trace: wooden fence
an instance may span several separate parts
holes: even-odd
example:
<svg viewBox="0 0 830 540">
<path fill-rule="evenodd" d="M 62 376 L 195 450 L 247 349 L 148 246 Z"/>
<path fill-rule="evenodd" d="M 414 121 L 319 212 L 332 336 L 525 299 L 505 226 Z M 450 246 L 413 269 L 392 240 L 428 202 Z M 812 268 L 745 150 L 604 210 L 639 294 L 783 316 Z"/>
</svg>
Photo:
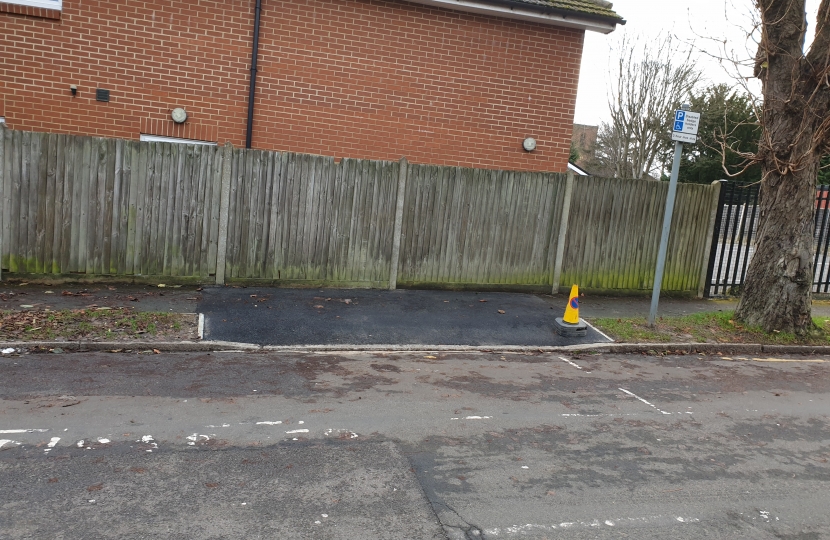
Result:
<svg viewBox="0 0 830 540">
<path fill-rule="evenodd" d="M 329 157 L 195 145 L 153 143 L 15 131 L 0 127 L 0 160 L 2 269 L 11 273 L 62 276 L 109 276 L 217 283 L 247 281 L 314 286 L 491 288 L 548 291 L 575 283 L 588 290 L 646 290 L 652 285 L 667 184 L 656 182 L 567 176 L 560 174 L 486 170 L 349 159 L 336 163 Z M 663 290 L 701 293 L 719 186 L 680 185 L 678 192 Z"/>
</svg>

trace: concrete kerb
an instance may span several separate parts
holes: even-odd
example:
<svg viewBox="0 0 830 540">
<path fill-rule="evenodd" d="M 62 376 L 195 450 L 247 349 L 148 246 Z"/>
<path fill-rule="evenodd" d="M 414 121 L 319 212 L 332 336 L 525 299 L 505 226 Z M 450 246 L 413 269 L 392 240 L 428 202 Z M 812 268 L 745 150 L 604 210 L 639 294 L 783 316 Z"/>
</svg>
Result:
<svg viewBox="0 0 830 540">
<path fill-rule="evenodd" d="M 725 343 L 721 344 L 703 343 L 619 343 L 585 344 L 565 346 L 473 346 L 447 345 L 350 345 L 346 344 L 330 345 L 302 345 L 268 346 L 246 343 L 219 341 L 206 341 L 192 342 L 188 341 L 170 342 L 135 341 L 127 342 L 88 342 L 30 341 L 0 343 L 0 348 L 28 349 L 39 348 L 51 349 L 58 348 L 68 352 L 91 351 L 116 351 L 130 350 L 134 351 L 157 350 L 161 352 L 216 352 L 229 351 L 252 352 L 289 352 L 302 353 L 325 352 L 401 352 L 424 353 L 434 352 L 457 353 L 480 352 L 505 353 L 555 353 L 588 354 L 610 353 L 621 354 L 758 354 L 830 354 L 830 346 L 772 345 Z"/>
</svg>

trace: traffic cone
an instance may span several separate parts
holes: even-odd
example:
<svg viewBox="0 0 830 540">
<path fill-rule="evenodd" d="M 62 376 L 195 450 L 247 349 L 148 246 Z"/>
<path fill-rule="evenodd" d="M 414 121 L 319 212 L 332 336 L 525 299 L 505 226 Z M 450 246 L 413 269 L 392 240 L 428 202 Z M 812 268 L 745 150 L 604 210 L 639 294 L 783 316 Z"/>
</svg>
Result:
<svg viewBox="0 0 830 540">
<path fill-rule="evenodd" d="M 579 318 L 579 299 L 578 286 L 574 284 L 571 290 L 565 312 L 563 317 L 555 319 L 555 325 L 556 331 L 559 335 L 569 337 L 581 337 L 587 335 L 587 324 Z"/>
<path fill-rule="evenodd" d="M 563 317 L 563 321 L 570 324 L 578 324 L 579 320 L 579 303 L 578 286 L 573 284 L 569 297 L 568 303 Z"/>
</svg>

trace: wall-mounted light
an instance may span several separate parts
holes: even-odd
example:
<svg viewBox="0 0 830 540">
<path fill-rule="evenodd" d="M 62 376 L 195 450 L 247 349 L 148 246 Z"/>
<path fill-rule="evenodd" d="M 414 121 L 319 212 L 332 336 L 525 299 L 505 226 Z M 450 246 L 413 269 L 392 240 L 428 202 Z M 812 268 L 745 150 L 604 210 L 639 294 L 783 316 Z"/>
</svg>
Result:
<svg viewBox="0 0 830 540">
<path fill-rule="evenodd" d="M 536 149 L 537 144 L 535 139 L 531 137 L 527 137 L 529 138 L 524 139 L 523 144 L 522 142 L 523 149 L 527 152 L 531 152 Z"/>
<path fill-rule="evenodd" d="M 186 111 L 182 108 L 176 108 L 171 111 L 171 117 L 173 121 L 177 124 L 181 124 L 186 121 L 188 116 Z"/>
<path fill-rule="evenodd" d="M 77 97 L 77 93 L 78 91 L 77 86 L 73 84 L 74 85 L 70 85 L 70 90 L 72 97 Z"/>
</svg>

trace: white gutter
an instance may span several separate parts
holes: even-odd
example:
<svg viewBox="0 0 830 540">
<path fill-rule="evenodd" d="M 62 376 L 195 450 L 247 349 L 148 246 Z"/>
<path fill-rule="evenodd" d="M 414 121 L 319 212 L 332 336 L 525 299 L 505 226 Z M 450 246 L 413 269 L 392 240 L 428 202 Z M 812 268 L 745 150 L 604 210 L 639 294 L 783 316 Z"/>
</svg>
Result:
<svg viewBox="0 0 830 540">
<path fill-rule="evenodd" d="M 527 21 L 557 26 L 581 29 L 606 34 L 611 33 L 617 27 L 613 23 L 582 17 L 576 14 L 566 16 L 558 13 L 549 13 L 533 9 L 530 5 L 528 8 L 487 4 L 474 0 L 406 0 L 414 3 L 479 14 Z"/>
</svg>

